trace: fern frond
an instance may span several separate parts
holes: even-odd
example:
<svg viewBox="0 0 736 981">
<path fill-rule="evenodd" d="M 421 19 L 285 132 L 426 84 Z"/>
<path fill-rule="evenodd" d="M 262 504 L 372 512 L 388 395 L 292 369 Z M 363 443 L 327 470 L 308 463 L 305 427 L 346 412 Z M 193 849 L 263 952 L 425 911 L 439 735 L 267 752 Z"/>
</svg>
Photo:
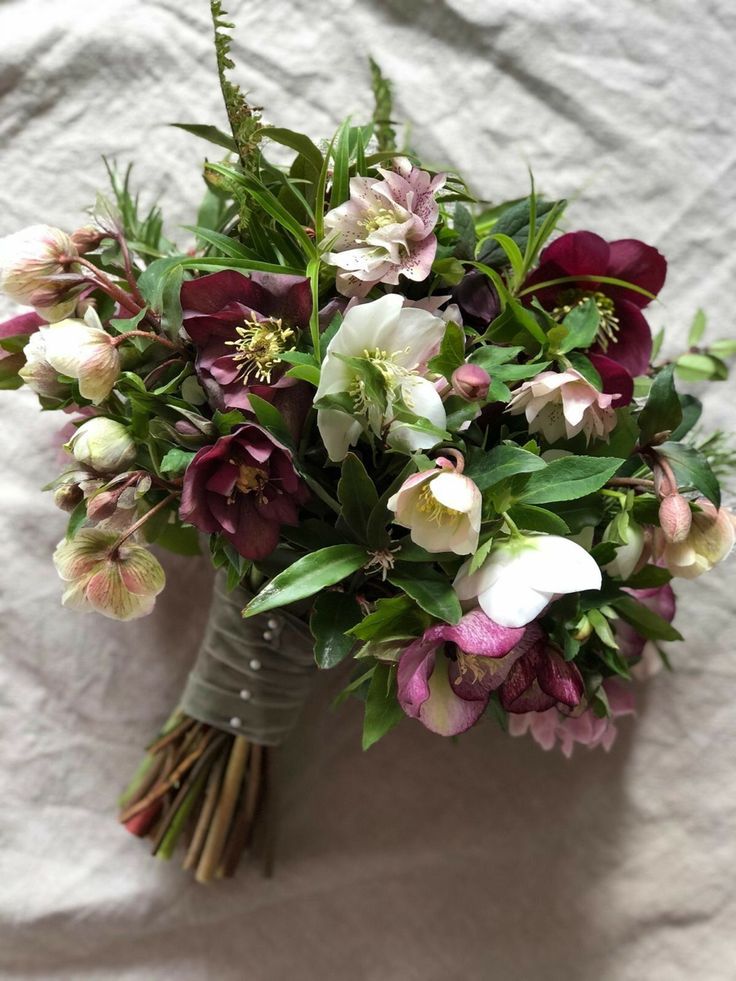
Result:
<svg viewBox="0 0 736 981">
<path fill-rule="evenodd" d="M 379 152 L 396 148 L 396 134 L 392 124 L 393 96 L 391 83 L 382 73 L 380 67 L 373 58 L 369 58 L 374 99 L 374 110 L 372 119 Z"/>
</svg>

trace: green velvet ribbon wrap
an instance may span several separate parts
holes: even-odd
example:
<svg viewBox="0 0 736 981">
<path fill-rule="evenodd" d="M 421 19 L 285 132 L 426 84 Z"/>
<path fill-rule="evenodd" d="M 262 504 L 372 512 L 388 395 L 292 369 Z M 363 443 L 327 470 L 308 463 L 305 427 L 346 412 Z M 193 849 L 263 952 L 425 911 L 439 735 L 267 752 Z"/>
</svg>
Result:
<svg viewBox="0 0 736 981">
<path fill-rule="evenodd" d="M 214 582 L 212 603 L 204 638 L 185 688 L 181 708 L 188 715 L 200 721 L 265 746 L 280 746 L 292 730 L 309 695 L 316 670 L 312 640 L 306 625 L 297 617 L 283 608 L 243 620 L 242 611 L 253 595 L 240 586 L 229 593 L 223 573 L 218 573 Z"/>
</svg>

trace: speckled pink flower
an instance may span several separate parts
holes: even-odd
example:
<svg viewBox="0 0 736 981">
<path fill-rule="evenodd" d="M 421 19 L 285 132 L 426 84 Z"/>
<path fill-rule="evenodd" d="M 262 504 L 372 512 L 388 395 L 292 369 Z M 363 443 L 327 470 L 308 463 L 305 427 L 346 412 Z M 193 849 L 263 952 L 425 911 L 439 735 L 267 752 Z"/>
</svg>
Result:
<svg viewBox="0 0 736 981">
<path fill-rule="evenodd" d="M 547 442 L 552 443 L 564 438 L 570 439 L 583 431 L 588 441 L 593 437 L 605 440 L 616 425 L 616 416 L 612 404 L 620 396 L 600 392 L 575 369 L 571 368 L 563 372 L 544 371 L 531 380 L 522 384 L 515 392 L 507 410 L 512 415 L 525 413 L 530 433 L 541 432 Z"/>
<path fill-rule="evenodd" d="M 336 287 L 345 296 L 365 296 L 376 283 L 398 285 L 400 275 L 415 281 L 422 281 L 429 275 L 436 252 L 437 240 L 433 232 L 438 216 L 438 206 L 435 195 L 445 182 L 445 174 L 433 176 L 413 166 L 407 158 L 399 157 L 393 161 L 393 169 L 377 168 L 382 178 L 356 176 L 350 180 L 350 198 L 325 216 L 326 241 L 331 244 L 331 251 L 325 255 L 326 261 L 339 268 Z"/>
</svg>

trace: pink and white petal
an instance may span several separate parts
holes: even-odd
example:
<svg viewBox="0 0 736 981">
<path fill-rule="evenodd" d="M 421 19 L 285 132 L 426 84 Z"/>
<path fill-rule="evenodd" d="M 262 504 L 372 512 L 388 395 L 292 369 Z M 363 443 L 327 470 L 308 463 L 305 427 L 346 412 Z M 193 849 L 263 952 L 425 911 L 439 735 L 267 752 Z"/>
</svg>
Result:
<svg viewBox="0 0 736 981">
<path fill-rule="evenodd" d="M 458 696 L 453 689 L 448 674 L 448 660 L 442 655 L 435 659 L 434 667 L 428 681 L 429 697 L 420 706 L 418 718 L 427 729 L 441 736 L 455 736 L 469 729 L 483 716 L 489 696 L 473 700 L 467 700 Z"/>
</svg>

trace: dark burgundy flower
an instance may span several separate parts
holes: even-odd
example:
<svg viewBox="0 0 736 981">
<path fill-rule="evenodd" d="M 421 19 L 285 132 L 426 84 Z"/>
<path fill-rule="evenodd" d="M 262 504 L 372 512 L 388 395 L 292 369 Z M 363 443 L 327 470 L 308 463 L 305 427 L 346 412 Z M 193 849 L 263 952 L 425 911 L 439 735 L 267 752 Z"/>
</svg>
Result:
<svg viewBox="0 0 736 981">
<path fill-rule="evenodd" d="M 277 546 L 281 524 L 293 525 L 297 523 L 299 506 L 307 499 L 308 490 L 295 471 L 290 452 L 257 424 L 247 423 L 197 453 L 186 470 L 180 510 L 180 517 L 205 532 L 222 534 L 243 557 L 256 560 L 267 557 Z"/>
<path fill-rule="evenodd" d="M 560 653 L 550 645 L 548 638 L 540 628 L 536 628 L 536 638 L 534 643 L 530 643 L 524 654 L 514 663 L 499 690 L 501 705 L 510 713 L 542 712 L 555 706 L 569 710 L 577 706 L 583 697 L 584 685 L 579 671 L 573 663 L 564 660 Z M 531 628 L 527 628 L 526 639 L 532 640 Z"/>
<path fill-rule="evenodd" d="M 525 295 L 530 301 L 533 295 L 551 314 L 561 316 L 586 297 L 592 296 L 601 312 L 601 327 L 598 340 L 592 351 L 619 364 L 633 376 L 647 372 L 652 346 L 651 330 L 641 311 L 650 301 L 649 297 L 631 289 L 589 279 L 574 280 L 543 288 L 542 283 L 565 277 L 610 277 L 622 280 L 644 289 L 656 296 L 664 284 L 667 266 L 665 258 L 653 247 L 634 239 L 626 239 L 609 242 L 589 231 L 579 231 L 563 235 L 542 251 L 539 265 L 526 282 L 526 288 L 539 284 L 541 288 Z"/>
<path fill-rule="evenodd" d="M 487 276 L 479 270 L 474 270 L 467 273 L 452 291 L 452 302 L 459 306 L 464 324 L 479 329 L 487 327 L 499 314 L 501 309 L 497 293 Z"/>
<path fill-rule="evenodd" d="M 234 270 L 225 270 L 185 282 L 180 289 L 184 328 L 197 349 L 197 370 L 199 378 L 212 404 L 218 408 L 249 408 L 248 392 L 273 402 L 275 391 L 295 385 L 295 380 L 283 376 L 288 364 L 279 360 L 279 354 L 295 345 L 297 331 L 308 327 L 312 306 L 310 283 L 305 277 L 253 272 L 248 277 Z"/>
</svg>

